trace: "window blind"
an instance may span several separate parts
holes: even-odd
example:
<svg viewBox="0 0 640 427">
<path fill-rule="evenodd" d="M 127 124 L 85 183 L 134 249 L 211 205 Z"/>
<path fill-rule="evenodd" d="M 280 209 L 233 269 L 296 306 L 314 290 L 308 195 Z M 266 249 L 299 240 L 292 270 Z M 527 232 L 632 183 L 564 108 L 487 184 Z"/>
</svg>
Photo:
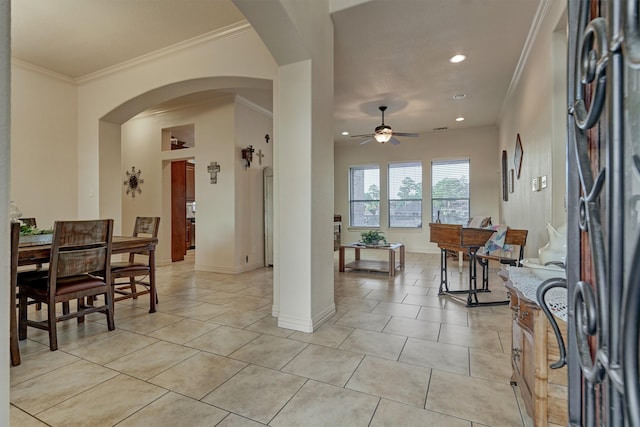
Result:
<svg viewBox="0 0 640 427">
<path fill-rule="evenodd" d="M 458 159 L 460 160 L 432 161 L 432 221 L 434 222 L 439 219 L 443 223 L 461 224 L 465 225 L 468 221 L 469 217 L 469 181 L 470 161 L 467 159 Z"/>
</svg>

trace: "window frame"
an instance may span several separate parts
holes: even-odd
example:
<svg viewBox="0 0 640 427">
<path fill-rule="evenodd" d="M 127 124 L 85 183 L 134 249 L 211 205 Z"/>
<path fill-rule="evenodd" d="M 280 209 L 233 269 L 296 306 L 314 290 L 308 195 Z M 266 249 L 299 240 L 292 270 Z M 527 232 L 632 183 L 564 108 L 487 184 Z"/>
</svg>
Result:
<svg viewBox="0 0 640 427">
<path fill-rule="evenodd" d="M 381 171 L 380 164 L 372 163 L 373 164 L 355 165 L 349 166 L 349 174 L 348 178 L 349 186 L 349 227 L 356 228 L 381 228 L 381 203 L 382 201 L 380 197 L 381 183 L 380 175 Z M 353 175 L 354 171 L 364 171 L 367 170 L 377 170 L 378 175 L 376 184 L 378 189 L 378 199 L 354 199 L 353 191 L 354 179 Z M 371 224 L 354 224 L 354 204 L 370 203 L 373 202 L 377 202 L 377 225 Z M 363 188 L 364 194 L 368 194 L 364 190 L 369 190 Z"/>
<path fill-rule="evenodd" d="M 423 185 L 424 181 L 424 170 L 422 161 L 404 161 L 400 162 L 391 162 L 387 164 L 387 220 L 389 228 L 408 229 L 420 229 L 423 227 L 424 209 L 423 203 L 424 199 L 424 189 Z M 420 179 L 419 183 L 421 190 L 420 198 L 414 198 L 402 199 L 392 197 L 392 169 L 400 168 L 403 167 L 407 168 L 412 167 L 419 167 L 420 171 L 419 175 Z M 419 202 L 420 209 L 418 225 L 404 225 L 392 224 L 392 205 L 399 202 Z"/>
</svg>

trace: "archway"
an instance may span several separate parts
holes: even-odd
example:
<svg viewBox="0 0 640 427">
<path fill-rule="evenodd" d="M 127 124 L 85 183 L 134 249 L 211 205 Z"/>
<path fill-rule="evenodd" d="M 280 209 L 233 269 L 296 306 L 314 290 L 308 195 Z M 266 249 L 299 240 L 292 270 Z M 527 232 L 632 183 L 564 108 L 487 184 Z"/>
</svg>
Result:
<svg viewBox="0 0 640 427">
<path fill-rule="evenodd" d="M 121 233 L 128 233 L 127 222 L 132 222 L 131 218 L 123 217 L 122 174 L 125 169 L 129 169 L 132 165 L 120 164 L 123 157 L 123 145 L 122 126 L 141 112 L 148 111 L 160 111 L 172 103 L 213 103 L 241 98 L 250 101 L 256 99 L 255 106 L 268 104 L 271 108 L 272 86 L 271 80 L 239 77 L 210 77 L 177 82 L 145 92 L 125 102 L 102 117 L 99 123 L 99 204 L 100 216 L 114 218 L 123 228 Z M 184 155 L 193 156 L 193 153 L 163 152 L 152 169 L 148 165 L 144 171 L 148 183 L 157 183 L 165 180 L 164 166 Z M 161 222 L 159 261 L 168 259 L 163 255 L 170 246 L 168 239 L 170 235 L 170 220 Z M 149 206 L 149 210 L 168 214 L 162 201 L 155 200 L 153 206 Z M 227 159 L 226 174 L 232 173 L 233 155 Z M 221 139 L 233 140 L 235 135 L 221 135 Z M 270 108 L 263 109 L 270 114 Z"/>
</svg>

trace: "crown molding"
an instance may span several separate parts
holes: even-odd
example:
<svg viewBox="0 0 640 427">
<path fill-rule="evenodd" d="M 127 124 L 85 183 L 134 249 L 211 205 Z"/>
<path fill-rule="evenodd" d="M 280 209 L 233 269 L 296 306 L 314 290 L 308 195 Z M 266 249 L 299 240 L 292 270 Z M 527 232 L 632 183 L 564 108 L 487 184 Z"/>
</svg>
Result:
<svg viewBox="0 0 640 427">
<path fill-rule="evenodd" d="M 510 102 L 517 87 L 520 81 L 522 74 L 526 67 L 530 54 L 543 24 L 545 18 L 551 5 L 551 0 L 540 0 L 533 22 L 528 34 L 522 51 L 504 100 L 500 110 L 500 122 L 504 115 L 505 109 Z"/>
<path fill-rule="evenodd" d="M 245 106 L 269 118 L 273 118 L 273 113 L 270 111 L 241 96 L 236 94 L 235 98 L 236 102 Z"/>
<path fill-rule="evenodd" d="M 74 79 L 66 75 L 52 71 L 46 68 L 38 66 L 33 64 L 16 58 L 12 58 L 11 61 L 12 65 L 24 69 L 36 72 L 67 83 L 74 84 L 76 83 Z"/>
<path fill-rule="evenodd" d="M 214 40 L 233 36 L 251 29 L 251 25 L 245 20 L 184 41 L 143 55 L 116 65 L 108 67 L 93 73 L 74 79 L 74 82 L 79 85 L 131 68 L 175 53 Z"/>
</svg>

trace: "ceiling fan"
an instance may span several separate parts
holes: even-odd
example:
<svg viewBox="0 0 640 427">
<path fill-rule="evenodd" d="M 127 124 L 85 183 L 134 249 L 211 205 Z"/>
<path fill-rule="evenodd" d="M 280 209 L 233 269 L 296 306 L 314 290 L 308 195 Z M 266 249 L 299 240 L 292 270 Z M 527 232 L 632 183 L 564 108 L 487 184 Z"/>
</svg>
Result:
<svg viewBox="0 0 640 427">
<path fill-rule="evenodd" d="M 365 137 L 367 138 L 360 143 L 363 144 L 370 142 L 373 139 L 382 144 L 389 142 L 392 144 L 396 145 L 400 143 L 394 136 L 412 137 L 417 137 L 420 135 L 417 133 L 410 133 L 396 132 L 392 130 L 392 128 L 384 123 L 384 113 L 388 106 L 380 106 L 378 107 L 382 114 L 382 124 L 376 127 L 373 134 L 352 135 L 352 137 Z"/>
</svg>

